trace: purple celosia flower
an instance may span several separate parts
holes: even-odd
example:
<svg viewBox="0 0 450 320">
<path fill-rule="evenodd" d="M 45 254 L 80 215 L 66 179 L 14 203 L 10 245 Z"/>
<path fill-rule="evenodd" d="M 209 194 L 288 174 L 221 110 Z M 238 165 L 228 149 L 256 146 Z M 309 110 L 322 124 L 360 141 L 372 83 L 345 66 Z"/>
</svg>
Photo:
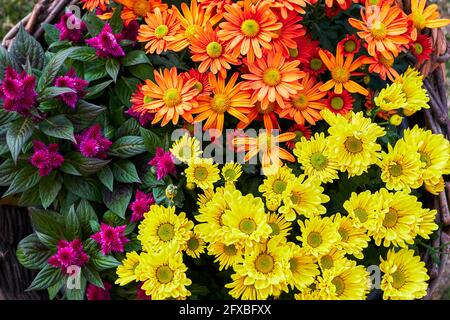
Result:
<svg viewBox="0 0 450 320">
<path fill-rule="evenodd" d="M 59 40 L 62 41 L 67 40 L 73 43 L 82 43 L 84 39 L 83 38 L 83 33 L 87 30 L 86 23 L 77 17 L 73 14 L 69 12 L 64 14 L 61 18 L 59 23 L 55 24 L 55 26 L 60 32 Z"/>
<path fill-rule="evenodd" d="M 125 228 L 126 230 L 126 225 L 115 227 L 102 223 L 100 227 L 100 231 L 90 237 L 100 244 L 103 255 L 106 255 L 112 252 L 124 252 L 124 246 L 129 240 L 124 236 Z"/>
<path fill-rule="evenodd" d="M 59 97 L 63 102 L 73 109 L 74 109 L 78 100 L 84 97 L 85 93 L 85 89 L 89 84 L 89 82 L 77 77 L 76 73 L 74 68 L 71 68 L 66 74 L 65 76 L 56 77 L 55 84 L 56 87 L 67 87 L 77 91 L 72 93 L 71 92 L 62 94 Z"/>
<path fill-rule="evenodd" d="M 0 99 L 4 100 L 3 105 L 4 109 L 8 111 L 15 111 L 23 115 L 29 114 L 29 110 L 37 103 L 37 94 L 35 90 L 36 77 L 29 75 L 24 71 L 19 74 L 12 67 L 8 67 L 5 72 L 3 81 L 0 85 Z"/>
<path fill-rule="evenodd" d="M 77 146 L 81 153 L 86 157 L 96 157 L 100 159 L 105 159 L 107 156 L 107 152 L 112 143 L 112 142 L 103 136 L 101 126 L 98 124 L 96 124 L 91 127 L 85 130 L 80 134 L 76 134 L 75 137 L 77 142 Z"/>
<path fill-rule="evenodd" d="M 162 179 L 169 174 L 176 174 L 176 169 L 173 155 L 169 152 L 165 152 L 163 148 L 158 147 L 157 149 L 156 147 L 156 155 L 151 159 L 149 163 L 150 165 L 155 166 L 157 175 L 157 179 L 160 180 Z"/>
<path fill-rule="evenodd" d="M 138 32 L 140 27 L 140 26 L 137 20 L 133 20 L 129 22 L 128 25 L 124 25 L 124 26 L 121 33 L 122 39 L 124 39 L 129 40 L 133 42 L 133 46 L 137 41 Z"/>
<path fill-rule="evenodd" d="M 96 55 L 103 58 L 116 57 L 121 57 L 126 55 L 122 48 L 118 43 L 121 39 L 121 35 L 114 35 L 112 30 L 108 23 L 106 24 L 100 34 L 93 38 L 86 40 L 86 43 L 90 46 L 96 49 Z"/>
<path fill-rule="evenodd" d="M 112 287 L 112 285 L 106 281 L 103 281 L 103 283 L 104 289 L 96 286 L 92 284 L 88 284 L 87 288 L 86 289 L 86 294 L 87 300 L 111 300 L 110 291 Z"/>
<path fill-rule="evenodd" d="M 130 108 L 127 110 L 127 114 L 134 118 L 138 120 L 142 127 L 143 126 L 144 127 L 152 122 L 155 116 L 155 113 L 151 113 L 145 112 L 141 113 L 134 110 L 132 109 L 134 108 Z"/>
<path fill-rule="evenodd" d="M 144 217 L 144 213 L 148 212 L 149 211 L 151 206 L 155 203 L 155 201 L 152 194 L 147 194 L 141 191 L 142 190 L 137 190 L 135 197 L 135 200 L 129 205 L 129 209 L 132 211 L 132 215 L 130 221 L 133 222 L 139 221 Z"/>
<path fill-rule="evenodd" d="M 68 267 L 73 266 L 77 266 L 81 267 L 89 261 L 89 257 L 84 251 L 82 242 L 78 239 L 76 239 L 72 241 L 60 240 L 59 242 L 58 240 L 57 253 L 49 258 L 48 263 L 54 267 L 59 268 L 66 273 Z"/>
<path fill-rule="evenodd" d="M 58 148 L 59 148 L 57 144 L 49 144 L 47 147 L 42 141 L 37 140 L 33 141 L 34 152 L 30 160 L 33 166 L 39 169 L 39 176 L 47 176 L 52 170 L 57 168 L 62 165 L 64 161 L 64 157 L 58 153 Z"/>
<path fill-rule="evenodd" d="M 136 294 L 136 300 L 152 300 L 151 296 L 147 295 L 146 296 L 145 290 L 142 289 L 142 287 L 143 283 L 139 283 L 141 284 L 138 284 Z"/>
</svg>

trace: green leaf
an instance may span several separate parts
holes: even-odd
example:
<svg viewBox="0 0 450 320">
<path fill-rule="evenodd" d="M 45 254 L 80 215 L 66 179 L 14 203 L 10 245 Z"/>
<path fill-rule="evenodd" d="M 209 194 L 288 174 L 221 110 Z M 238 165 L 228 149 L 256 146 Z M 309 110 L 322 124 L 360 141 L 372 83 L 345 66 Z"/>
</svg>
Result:
<svg viewBox="0 0 450 320">
<path fill-rule="evenodd" d="M 87 265 L 82 268 L 82 272 L 87 281 L 92 284 L 96 286 L 104 289 L 103 281 L 102 280 L 98 271 L 92 270 L 92 268 Z"/>
<path fill-rule="evenodd" d="M 55 268 L 47 264 L 38 274 L 33 281 L 26 291 L 46 289 L 62 280 L 64 277 L 61 270 L 57 268 Z"/>
<path fill-rule="evenodd" d="M 59 41 L 60 33 L 59 29 L 57 29 L 54 25 L 46 23 L 45 22 L 42 26 L 45 32 L 44 37 L 48 45 L 50 45 L 55 42 Z"/>
<path fill-rule="evenodd" d="M 91 12 L 88 12 L 83 18 L 86 23 L 87 29 L 88 29 L 88 33 L 93 37 L 97 36 L 102 30 L 105 25 L 105 22 L 98 18 L 96 14 Z"/>
<path fill-rule="evenodd" d="M 135 182 L 140 183 L 141 181 L 137 173 L 137 171 L 135 165 L 131 162 L 127 160 L 124 160 L 120 159 L 122 160 L 117 160 L 113 165 L 113 173 L 114 177 L 118 182 L 127 183 L 133 183 Z"/>
<path fill-rule="evenodd" d="M 122 158 L 128 158 L 142 153 L 146 151 L 146 147 L 145 147 L 143 138 L 139 136 L 125 136 L 120 138 L 112 144 L 110 148 L 108 153 L 112 156 L 116 156 Z"/>
<path fill-rule="evenodd" d="M 19 242 L 18 247 L 16 254 L 19 262 L 25 267 L 29 269 L 40 269 L 44 267 L 47 263 L 47 261 L 51 255 L 50 250 L 42 244 L 36 234 L 31 234 Z"/>
<path fill-rule="evenodd" d="M 71 164 L 77 169 L 78 173 L 79 172 L 83 175 L 87 176 L 95 173 L 108 164 L 112 160 L 104 160 L 96 158 L 89 158 L 84 156 L 79 152 L 71 152 L 65 155 L 65 161 Z"/>
<path fill-rule="evenodd" d="M 19 68 L 18 67 L 14 59 L 11 55 L 4 47 L 0 45 L 0 79 L 3 79 L 5 70 L 10 66 L 14 68 L 13 69 L 17 70 Z"/>
<path fill-rule="evenodd" d="M 73 288 L 75 289 L 71 289 L 67 288 L 66 293 L 66 299 L 69 300 L 84 300 L 85 293 L 86 289 L 87 282 L 85 278 L 82 274 L 81 271 L 79 275 L 80 277 L 80 287 L 79 289 Z"/>
<path fill-rule="evenodd" d="M 118 60 L 113 58 L 111 58 L 107 60 L 105 66 L 107 73 L 110 75 L 114 82 L 116 82 L 120 69 L 120 64 Z"/>
<path fill-rule="evenodd" d="M 37 206 L 41 206 L 41 201 L 39 195 L 39 191 L 37 187 L 33 188 L 31 188 L 21 193 L 19 199 L 17 203 L 18 206 L 26 207 Z"/>
<path fill-rule="evenodd" d="M 80 177 L 74 176 L 69 179 L 65 179 L 64 182 L 65 187 L 73 193 L 81 198 L 95 202 L 101 202 L 101 195 L 98 184 L 95 180 L 85 177 Z"/>
<path fill-rule="evenodd" d="M 139 79 L 135 78 L 123 78 L 118 80 L 116 85 L 115 88 L 115 92 L 120 101 L 124 106 L 128 107 L 132 106 L 130 100 L 133 93 L 136 89 L 136 86 L 141 82 Z"/>
<path fill-rule="evenodd" d="M 59 170 L 68 174 L 77 176 L 81 176 L 81 174 L 74 165 L 66 161 L 59 167 Z"/>
<path fill-rule="evenodd" d="M 61 279 L 53 285 L 51 286 L 47 289 L 50 301 L 51 300 L 53 300 L 57 295 L 61 289 L 64 285 L 67 279 L 63 278 Z"/>
<path fill-rule="evenodd" d="M 40 92 L 38 100 L 40 103 L 47 102 L 49 98 L 50 99 L 54 98 L 66 93 L 73 93 L 77 92 L 74 89 L 66 87 L 48 87 L 46 88 Z"/>
<path fill-rule="evenodd" d="M 31 166 L 27 165 L 18 171 L 17 175 L 14 177 L 12 182 L 8 189 L 2 197 L 5 197 L 12 194 L 19 193 L 29 189 L 36 185 L 40 181 L 40 177 L 37 169 Z"/>
<path fill-rule="evenodd" d="M 121 61 L 122 65 L 127 67 L 142 64 L 150 64 L 150 61 L 147 56 L 145 52 L 141 50 L 136 50 L 128 53 Z"/>
<path fill-rule="evenodd" d="M 88 81 L 91 82 L 101 79 L 109 75 L 108 74 L 107 72 L 106 72 L 104 64 L 97 64 L 93 62 L 91 63 L 90 63 L 86 66 L 84 78 Z"/>
<path fill-rule="evenodd" d="M 88 88 L 85 97 L 87 99 L 95 97 L 98 93 L 103 92 L 105 88 L 107 88 L 112 82 L 113 84 L 113 80 L 109 80 L 105 82 L 104 82 Z"/>
<path fill-rule="evenodd" d="M 21 65 L 25 65 L 29 60 L 31 67 L 41 70 L 44 65 L 44 59 L 45 53 L 42 47 L 36 39 L 29 34 L 21 24 L 15 39 L 9 50 L 11 54 L 17 62 Z"/>
<path fill-rule="evenodd" d="M 115 9 L 112 17 L 109 21 L 109 23 L 114 34 L 117 34 L 121 32 L 123 28 L 123 21 L 121 17 L 122 10 L 122 6 L 120 5 L 118 5 Z"/>
<path fill-rule="evenodd" d="M 96 270 L 101 271 L 109 269 L 114 268 L 120 265 L 121 263 L 111 255 L 103 256 L 100 252 L 97 256 L 91 257 L 91 263 L 94 267 Z"/>
<path fill-rule="evenodd" d="M 63 115 L 59 115 L 46 119 L 40 123 L 39 127 L 43 133 L 47 134 L 46 135 L 62 139 L 65 139 L 76 143 L 76 140 L 74 136 L 74 128 L 72 122 Z"/>
<path fill-rule="evenodd" d="M 90 220 L 89 222 L 91 229 L 93 233 L 96 233 L 100 231 L 100 225 L 98 221 L 96 220 Z"/>
<path fill-rule="evenodd" d="M 81 228 L 79 219 L 75 209 L 74 205 L 72 205 L 69 210 L 68 214 L 65 217 L 65 223 L 66 231 L 65 233 L 69 241 L 81 237 Z"/>
<path fill-rule="evenodd" d="M 131 136 L 137 136 L 140 134 L 139 130 L 141 126 L 137 120 L 133 118 L 131 118 L 127 120 L 117 129 L 116 133 L 116 137 Z"/>
<path fill-rule="evenodd" d="M 114 179 L 112 171 L 110 167 L 108 166 L 104 166 L 98 173 L 97 171 L 97 175 L 99 179 L 106 188 L 108 188 L 108 190 L 113 191 L 113 183 Z"/>
<path fill-rule="evenodd" d="M 59 239 L 63 239 L 64 232 L 64 220 L 62 215 L 56 212 L 48 210 L 39 210 L 33 209 L 31 212 L 31 217 L 32 223 L 34 230 L 40 233 L 57 240 Z M 39 239 L 42 238 L 38 235 Z"/>
<path fill-rule="evenodd" d="M 146 80 L 148 79 L 152 80 L 154 79 L 154 75 L 153 73 L 154 69 L 152 65 L 146 64 L 142 64 L 138 65 L 135 65 L 128 68 L 132 75 L 142 80 Z"/>
<path fill-rule="evenodd" d="M 76 61 L 88 62 L 92 62 L 98 59 L 95 48 L 89 47 L 81 47 L 76 50 L 76 51 L 71 53 L 69 57 L 72 59 Z"/>
<path fill-rule="evenodd" d="M 91 228 L 90 221 L 97 221 L 98 219 L 97 215 L 96 215 L 95 211 L 89 202 L 85 199 L 81 199 L 77 207 L 76 211 L 78 218 L 79 218 L 82 229 L 85 234 L 90 234 L 91 232 Z"/>
<path fill-rule="evenodd" d="M 45 67 L 42 71 L 42 74 L 38 82 L 37 88 L 39 92 L 52 84 L 56 76 L 64 63 L 68 57 L 78 49 L 78 47 L 72 47 L 67 49 L 57 52 L 49 61 Z"/>
<path fill-rule="evenodd" d="M 11 125 L 7 132 L 6 138 L 7 144 L 11 153 L 14 163 L 17 163 L 17 159 L 21 151 L 22 147 L 28 140 L 32 135 L 34 127 L 34 124 L 31 117 L 23 117 L 14 121 Z"/>
<path fill-rule="evenodd" d="M 112 192 L 106 189 L 102 190 L 103 201 L 109 210 L 110 210 L 116 214 L 120 217 L 124 219 L 127 208 L 131 199 L 133 188 L 129 185 L 125 185 L 121 184 L 116 186 L 114 191 Z"/>
<path fill-rule="evenodd" d="M 162 138 L 151 130 L 140 127 L 140 134 L 142 137 L 146 148 L 152 155 L 155 154 L 156 150 L 157 147 L 161 147 L 163 144 Z"/>
<path fill-rule="evenodd" d="M 0 186 L 9 186 L 13 180 L 13 179 L 17 173 L 17 170 L 14 163 L 9 157 L 8 159 L 4 160 L 0 166 Z"/>
<path fill-rule="evenodd" d="M 109 210 L 104 213 L 103 218 L 104 223 L 105 223 L 112 226 L 121 226 L 127 223 L 125 219 L 120 217 L 115 213 L 112 211 Z"/>
<path fill-rule="evenodd" d="M 56 172 L 52 172 L 50 175 L 41 178 L 39 185 L 39 194 L 42 205 L 45 209 L 51 205 L 56 198 L 62 186 L 59 176 L 56 176 Z"/>
<path fill-rule="evenodd" d="M 67 114 L 68 118 L 71 120 L 75 127 L 79 129 L 83 129 L 89 126 L 102 112 L 107 109 L 103 106 L 96 105 L 83 100 L 79 100 L 76 109 Z"/>
</svg>

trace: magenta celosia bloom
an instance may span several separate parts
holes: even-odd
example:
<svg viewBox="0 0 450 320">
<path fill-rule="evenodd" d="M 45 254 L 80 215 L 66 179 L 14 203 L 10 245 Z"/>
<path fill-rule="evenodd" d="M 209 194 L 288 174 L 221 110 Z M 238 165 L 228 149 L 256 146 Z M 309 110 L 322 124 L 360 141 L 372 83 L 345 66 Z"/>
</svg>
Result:
<svg viewBox="0 0 450 320">
<path fill-rule="evenodd" d="M 100 244 L 103 255 L 106 255 L 112 252 L 124 252 L 124 246 L 129 240 L 124 236 L 125 228 L 126 230 L 126 225 L 115 227 L 102 223 L 100 227 L 100 231 L 90 237 Z"/>
<path fill-rule="evenodd" d="M 140 113 L 134 110 L 132 109 L 134 108 L 130 108 L 127 110 L 127 114 L 134 118 L 138 120 L 142 127 L 143 126 L 144 127 L 152 122 L 155 116 L 155 113 L 150 113 L 146 112 Z"/>
<path fill-rule="evenodd" d="M 98 124 L 96 124 L 91 127 L 85 130 L 80 134 L 76 134 L 75 137 L 77 142 L 77 146 L 81 153 L 86 157 L 96 157 L 100 159 L 105 159 L 107 156 L 107 152 L 112 143 L 112 142 L 103 136 L 101 126 Z"/>
<path fill-rule="evenodd" d="M 155 201 L 152 194 L 147 194 L 141 191 L 142 190 L 137 190 L 135 197 L 135 200 L 129 205 L 129 209 L 132 211 L 132 215 L 130 220 L 131 222 L 140 221 L 144 217 L 144 213 L 145 213 L 149 211 L 151 206 L 155 203 Z"/>
<path fill-rule="evenodd" d="M 35 76 L 29 75 L 24 71 L 19 74 L 12 67 L 8 67 L 5 72 L 3 80 L 0 85 L 0 99 L 4 100 L 3 105 L 4 109 L 8 111 L 14 111 L 24 115 L 28 115 L 30 109 L 37 103 L 37 94 L 35 90 L 36 79 Z"/>
<path fill-rule="evenodd" d="M 126 55 L 122 48 L 118 43 L 121 39 L 122 35 L 114 35 L 112 30 L 108 23 L 106 24 L 100 34 L 93 38 L 86 40 L 86 43 L 90 46 L 96 49 L 96 55 L 103 58 L 116 57 L 121 57 Z"/>
<path fill-rule="evenodd" d="M 136 300 L 152 300 L 151 296 L 147 295 L 146 296 L 145 290 L 142 289 L 142 287 L 143 283 L 139 283 L 141 284 L 138 284 L 136 294 Z"/>
<path fill-rule="evenodd" d="M 176 169 L 174 161 L 174 156 L 169 152 L 165 152 L 163 148 L 158 147 L 157 149 L 156 147 L 156 153 L 154 157 L 150 160 L 149 164 L 153 166 L 155 166 L 156 170 L 157 178 L 159 181 L 169 174 L 176 174 Z"/>
<path fill-rule="evenodd" d="M 73 43 L 82 43 L 84 39 L 83 38 L 83 33 L 87 30 L 86 23 L 77 17 L 73 14 L 69 12 L 64 14 L 60 19 L 59 23 L 55 24 L 55 26 L 60 32 L 59 41 L 63 41 L 67 40 Z"/>
<path fill-rule="evenodd" d="M 39 176 L 47 176 L 52 170 L 57 168 L 61 166 L 64 161 L 64 157 L 57 152 L 59 148 L 57 144 L 49 144 L 47 147 L 42 141 L 36 140 L 33 143 L 34 152 L 30 160 L 33 166 L 39 169 Z"/>
<path fill-rule="evenodd" d="M 121 32 L 122 39 L 129 40 L 133 42 L 134 45 L 137 41 L 138 32 L 140 27 L 138 21 L 134 20 L 127 24 L 126 26 L 125 24 Z"/>
<path fill-rule="evenodd" d="M 92 284 L 88 284 L 87 288 L 86 289 L 86 294 L 87 300 L 111 300 L 110 291 L 112 287 L 112 286 L 109 282 L 105 281 L 103 281 L 103 283 L 104 289 L 96 286 Z"/>
<path fill-rule="evenodd" d="M 47 262 L 54 267 L 59 268 L 66 273 L 68 267 L 72 266 L 76 266 L 81 267 L 89 261 L 89 257 L 84 251 L 82 242 L 78 239 L 74 239 L 76 240 L 70 241 L 62 240 L 58 241 L 57 251 L 55 255 L 51 256 Z"/>
<path fill-rule="evenodd" d="M 89 82 L 77 77 L 76 73 L 74 68 L 71 68 L 66 74 L 65 76 L 60 76 L 55 79 L 55 87 L 67 87 L 76 91 L 72 93 L 71 92 L 62 94 L 59 97 L 63 102 L 73 109 L 74 109 L 79 99 L 83 98 L 86 92 L 84 91 L 89 84 Z"/>
</svg>

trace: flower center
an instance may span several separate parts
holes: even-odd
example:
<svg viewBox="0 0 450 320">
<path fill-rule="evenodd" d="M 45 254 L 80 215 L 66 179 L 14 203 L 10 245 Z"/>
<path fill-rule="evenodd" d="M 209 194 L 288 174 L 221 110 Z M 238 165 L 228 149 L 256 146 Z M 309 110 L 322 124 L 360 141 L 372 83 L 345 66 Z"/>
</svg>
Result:
<svg viewBox="0 0 450 320">
<path fill-rule="evenodd" d="M 394 59 L 392 58 L 385 58 L 384 56 L 380 55 L 379 57 L 379 61 L 382 62 L 380 63 L 386 67 L 391 68 L 394 63 Z"/>
<path fill-rule="evenodd" d="M 329 269 L 333 267 L 334 263 L 332 257 L 329 255 L 325 255 L 323 256 L 322 256 L 320 261 L 323 269 Z"/>
<path fill-rule="evenodd" d="M 354 214 L 359 220 L 362 223 L 366 222 L 368 219 L 368 215 L 365 209 L 359 207 L 355 209 L 354 210 Z"/>
<path fill-rule="evenodd" d="M 344 144 L 348 152 L 353 153 L 358 153 L 362 151 L 363 150 L 363 146 L 361 140 L 358 139 L 353 136 L 351 136 L 347 138 Z"/>
<path fill-rule="evenodd" d="M 296 258 L 294 257 L 289 260 L 290 268 L 290 269 L 292 272 L 296 272 L 298 270 L 299 264 Z"/>
<path fill-rule="evenodd" d="M 203 84 L 199 81 L 197 81 L 194 85 L 194 87 L 200 94 L 203 90 Z"/>
<path fill-rule="evenodd" d="M 226 112 L 228 108 L 230 103 L 228 97 L 224 94 L 215 94 L 212 100 L 211 108 L 218 113 L 222 113 Z"/>
<path fill-rule="evenodd" d="M 417 55 L 418 53 L 419 55 L 423 53 L 423 46 L 419 43 L 414 43 L 414 49 Z"/>
<path fill-rule="evenodd" d="M 196 34 L 196 26 L 192 24 L 191 23 L 186 29 L 184 34 L 186 39 L 190 40 L 194 38 Z"/>
<path fill-rule="evenodd" d="M 310 64 L 310 68 L 313 70 L 317 71 L 321 69 L 323 65 L 323 61 L 322 63 L 321 59 L 317 58 L 313 58 L 312 60 L 311 58 Z"/>
<path fill-rule="evenodd" d="M 224 248 L 224 253 L 228 256 L 235 256 L 237 254 L 237 250 L 235 246 L 233 244 L 231 245 L 225 245 Z"/>
<path fill-rule="evenodd" d="M 335 286 L 336 290 L 336 292 L 335 290 L 337 296 L 341 295 L 344 291 L 345 287 L 345 284 L 342 278 L 338 276 L 337 276 L 332 280 L 332 284 Z"/>
<path fill-rule="evenodd" d="M 173 225 L 169 223 L 165 223 L 160 225 L 157 231 L 157 233 L 160 239 L 166 242 L 172 240 L 175 234 Z"/>
<path fill-rule="evenodd" d="M 172 281 L 174 274 L 170 267 L 164 265 L 157 268 L 156 272 L 156 276 L 159 282 L 163 284 L 166 284 Z"/>
<path fill-rule="evenodd" d="M 322 170 L 327 167 L 328 162 L 327 158 L 321 153 L 315 153 L 311 156 L 310 160 L 313 167 L 317 170 Z"/>
<path fill-rule="evenodd" d="M 205 181 L 208 176 L 208 170 L 204 167 L 199 166 L 194 169 L 194 176 L 196 180 L 201 181 Z"/>
<path fill-rule="evenodd" d="M 344 100 L 343 98 L 339 96 L 336 96 L 332 98 L 330 103 L 331 107 L 335 110 L 341 110 L 343 108 L 344 104 Z"/>
<path fill-rule="evenodd" d="M 388 170 L 391 175 L 391 176 L 396 177 L 400 176 L 402 174 L 403 170 L 401 165 L 398 164 L 394 164 L 390 166 Z"/>
<path fill-rule="evenodd" d="M 389 210 L 386 214 L 383 221 L 383 226 L 387 228 L 391 228 L 395 226 L 397 222 L 398 218 L 398 211 L 393 208 L 389 208 Z"/>
<path fill-rule="evenodd" d="M 306 95 L 304 94 L 300 94 L 300 95 L 292 100 L 292 102 L 295 108 L 301 111 L 306 109 L 308 106 L 309 101 Z"/>
<path fill-rule="evenodd" d="M 192 251 L 194 251 L 198 249 L 200 244 L 198 239 L 196 238 L 190 238 L 187 243 L 188 248 Z"/>
<path fill-rule="evenodd" d="M 413 12 L 412 15 L 411 19 L 415 27 L 420 30 L 424 28 L 425 28 L 426 22 L 426 20 L 424 16 L 418 12 Z"/>
<path fill-rule="evenodd" d="M 133 6 L 133 10 L 135 14 L 142 17 L 146 16 L 146 15 L 151 9 L 150 2 L 147 0 L 136 0 Z"/>
<path fill-rule="evenodd" d="M 387 34 L 386 28 L 384 24 L 383 23 L 379 21 L 375 21 L 372 26 L 371 29 L 371 33 L 374 39 L 379 40 L 381 40 L 385 38 Z"/>
<path fill-rule="evenodd" d="M 300 141 L 303 136 L 304 138 L 304 133 L 302 131 L 298 130 L 294 132 L 296 136 L 295 135 L 294 142 L 298 142 Z"/>
<path fill-rule="evenodd" d="M 426 164 L 425 168 L 428 168 L 429 167 L 431 163 L 431 159 L 429 155 L 425 154 L 426 153 L 419 152 L 420 156 L 421 163 L 422 162 Z"/>
<path fill-rule="evenodd" d="M 220 43 L 213 41 L 215 42 L 211 42 L 207 45 L 206 50 L 207 54 L 212 58 L 217 58 L 221 56 L 222 52 L 222 47 Z"/>
<path fill-rule="evenodd" d="M 241 30 L 243 34 L 247 37 L 254 37 L 257 35 L 258 35 L 260 28 L 259 24 L 253 19 L 246 19 L 241 25 Z"/>
<path fill-rule="evenodd" d="M 242 219 L 239 225 L 239 229 L 244 233 L 248 234 L 248 235 L 252 233 L 256 230 L 256 224 L 252 219 L 248 218 L 243 218 L 245 219 Z"/>
<path fill-rule="evenodd" d="M 344 241 L 348 241 L 349 237 L 348 232 L 349 231 L 343 228 L 339 228 L 338 231 L 341 237 L 341 240 Z"/>
<path fill-rule="evenodd" d="M 168 27 L 165 25 L 160 25 L 155 29 L 154 33 L 156 37 L 156 38 L 160 39 L 167 35 L 169 30 L 168 31 Z"/>
<path fill-rule="evenodd" d="M 345 42 L 344 47 L 344 51 L 348 53 L 350 53 L 356 50 L 356 42 L 353 40 L 349 40 Z"/>
<path fill-rule="evenodd" d="M 261 104 L 259 101 L 255 104 L 256 110 L 257 108 L 258 113 L 263 114 L 268 114 L 272 112 L 273 112 L 274 108 L 275 108 L 275 104 L 273 103 L 269 103 L 266 109 L 262 109 Z"/>
<path fill-rule="evenodd" d="M 224 172 L 224 176 L 226 180 L 234 180 L 236 176 L 236 174 L 235 170 L 231 169 L 228 169 Z"/>
<path fill-rule="evenodd" d="M 298 55 L 298 49 L 296 48 L 288 48 L 288 51 L 291 58 L 296 58 Z"/>
<path fill-rule="evenodd" d="M 268 254 L 264 253 L 258 256 L 255 261 L 255 268 L 260 272 L 266 274 L 271 272 L 274 268 L 274 260 L 272 256 Z"/>
<path fill-rule="evenodd" d="M 293 204 L 297 205 L 301 203 L 301 198 L 302 200 L 301 194 L 298 192 L 294 192 L 291 196 L 290 198 Z"/>
<path fill-rule="evenodd" d="M 392 275 L 393 281 L 392 286 L 397 289 L 401 288 L 405 283 L 405 277 L 403 273 L 398 270 L 396 270 Z"/>
<path fill-rule="evenodd" d="M 319 247 L 322 243 L 322 239 L 321 235 L 317 232 L 310 232 L 307 238 L 307 242 L 311 247 L 315 248 Z"/>
<path fill-rule="evenodd" d="M 335 81 L 339 83 L 343 83 L 347 82 L 350 78 L 350 73 L 346 68 L 342 67 L 335 67 L 331 72 L 332 77 Z"/>
<path fill-rule="evenodd" d="M 153 98 L 152 98 L 148 96 L 144 96 L 143 101 L 145 104 L 149 103 L 153 101 Z"/>
<path fill-rule="evenodd" d="M 281 230 L 280 229 L 279 225 L 275 223 L 269 223 L 270 228 L 271 226 L 272 231 L 270 235 L 272 236 L 279 235 Z"/>
<path fill-rule="evenodd" d="M 167 107 L 173 107 L 179 105 L 181 101 L 181 98 L 179 90 L 175 88 L 170 88 L 166 90 L 163 96 L 163 100 Z"/>
<path fill-rule="evenodd" d="M 270 86 L 274 86 L 278 85 L 281 79 L 281 75 L 278 69 L 274 68 L 269 68 L 264 72 L 263 79 L 264 83 L 265 83 Z"/>
<path fill-rule="evenodd" d="M 286 189 L 287 183 L 285 181 L 281 180 L 277 179 L 279 180 L 275 180 L 272 186 L 274 192 L 278 194 L 282 194 L 282 192 Z"/>
</svg>

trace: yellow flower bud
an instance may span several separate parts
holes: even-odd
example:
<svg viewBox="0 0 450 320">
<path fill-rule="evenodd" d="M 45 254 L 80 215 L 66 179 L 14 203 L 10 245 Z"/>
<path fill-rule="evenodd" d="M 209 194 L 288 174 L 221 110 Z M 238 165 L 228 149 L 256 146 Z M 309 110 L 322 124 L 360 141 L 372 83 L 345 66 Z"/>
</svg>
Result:
<svg viewBox="0 0 450 320">
<path fill-rule="evenodd" d="M 390 124 L 395 125 L 393 126 L 398 126 L 402 123 L 403 119 L 404 118 L 397 114 L 393 114 L 395 115 L 392 115 L 389 119 Z"/>
</svg>

